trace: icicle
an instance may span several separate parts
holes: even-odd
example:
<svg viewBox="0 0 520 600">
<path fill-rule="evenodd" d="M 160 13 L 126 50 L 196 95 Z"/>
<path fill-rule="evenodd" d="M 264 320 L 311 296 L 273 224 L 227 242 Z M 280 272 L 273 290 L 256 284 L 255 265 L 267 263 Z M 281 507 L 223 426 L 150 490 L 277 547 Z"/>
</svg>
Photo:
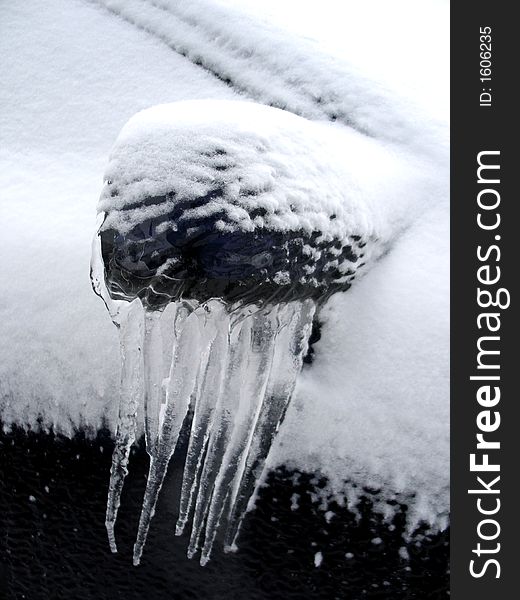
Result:
<svg viewBox="0 0 520 600">
<path fill-rule="evenodd" d="M 244 463 L 240 470 L 240 477 L 236 478 L 231 492 L 229 520 L 224 542 L 227 549 L 231 549 L 235 544 L 240 526 L 247 510 L 248 504 L 262 475 L 263 468 L 273 440 L 283 419 L 294 389 L 297 376 L 301 369 L 304 356 L 306 352 L 316 307 L 312 299 L 301 302 L 292 302 L 280 308 L 278 314 L 278 330 L 268 382 L 259 410 L 255 424 L 252 428 L 247 451 L 243 458 Z"/>
<path fill-rule="evenodd" d="M 200 371 L 188 448 L 182 482 L 179 515 L 176 527 L 176 535 L 182 534 L 190 514 L 197 489 L 197 483 L 213 421 L 213 417 L 223 380 L 227 363 L 229 332 L 229 315 L 223 303 L 216 301 L 212 301 L 207 305 L 204 324 L 205 347 L 208 355 L 202 357 L 202 362 L 206 364 L 206 369 Z"/>
<path fill-rule="evenodd" d="M 262 473 L 270 448 L 291 397 L 307 345 L 316 304 L 313 300 L 283 300 L 291 291 L 278 293 L 260 306 L 245 300 L 231 305 L 218 297 L 201 303 L 179 299 L 152 311 L 143 288 L 143 299 L 123 300 L 125 292 L 116 290 L 115 300 L 107 290 L 99 236 L 94 239 L 91 274 L 94 290 L 102 297 L 120 334 L 122 370 L 120 407 L 107 503 L 106 524 L 111 551 L 117 551 L 114 529 L 129 458 L 130 449 L 135 437 L 137 409 L 141 403 L 144 409 L 146 446 L 150 459 L 149 472 L 134 550 L 133 563 L 139 564 L 160 491 L 190 405 L 193 402 L 193 415 L 181 491 L 179 513 L 175 533 L 181 535 L 193 512 L 188 556 L 192 557 L 200 550 L 200 561 L 203 566 L 209 559 L 216 540 L 221 538 L 226 548 L 234 547 L 241 523 Z"/>
<path fill-rule="evenodd" d="M 201 553 L 201 565 L 207 564 L 217 532 L 228 498 L 228 493 L 236 479 L 240 481 L 243 455 L 249 443 L 250 433 L 253 429 L 265 391 L 270 370 L 277 330 L 277 307 L 271 307 L 266 311 L 262 311 L 246 318 L 251 322 L 250 339 L 244 359 L 240 364 L 239 375 L 241 382 L 237 397 L 233 402 L 231 426 L 231 435 L 227 443 L 214 486 L 206 523 L 204 543 Z M 225 390 L 225 397 L 229 396 Z"/>
<path fill-rule="evenodd" d="M 161 404 L 157 410 L 156 390 L 162 387 L 161 371 L 158 365 L 152 365 L 145 374 L 159 379 L 147 382 L 146 389 L 151 394 L 152 408 L 149 414 L 150 420 L 149 435 L 147 439 L 147 450 L 151 458 L 149 472 L 134 550 L 133 565 L 139 564 L 151 521 L 153 517 L 157 500 L 167 469 L 169 461 L 174 451 L 184 419 L 188 411 L 190 399 L 194 389 L 199 368 L 199 362 L 193 358 L 198 356 L 200 334 L 198 317 L 188 308 L 182 305 L 175 318 L 175 340 L 165 404 Z M 162 349 L 157 347 L 159 341 L 155 335 L 158 323 L 154 320 L 146 333 L 150 338 L 150 358 L 157 360 Z M 158 417 L 157 430 L 151 421 L 151 417 Z"/>
<path fill-rule="evenodd" d="M 121 379 L 120 403 L 117 430 L 110 475 L 110 479 L 105 522 L 110 546 L 112 552 L 117 552 L 114 528 L 120 503 L 121 494 L 125 478 L 128 472 L 128 463 L 130 450 L 135 438 L 137 408 L 142 400 L 143 361 L 142 363 L 143 309 L 140 300 L 135 300 L 129 307 L 120 325 Z"/>
<path fill-rule="evenodd" d="M 144 404 L 146 446 L 149 454 L 154 456 L 158 443 L 160 414 L 165 397 L 165 392 L 163 386 L 163 350 L 160 324 L 161 312 L 157 311 L 145 311 L 144 356 L 145 403 Z"/>
<path fill-rule="evenodd" d="M 111 297 L 107 289 L 105 279 L 105 270 L 101 250 L 101 237 L 97 235 L 93 238 L 91 264 L 91 280 L 94 292 L 102 298 L 114 323 L 118 329 L 119 333 L 121 364 L 121 376 L 119 408 L 115 444 L 112 459 L 105 522 L 111 552 L 117 552 L 117 548 L 114 530 L 125 479 L 128 472 L 128 465 L 130 450 L 135 438 L 137 415 L 137 410 L 143 399 L 143 386 L 144 366 L 142 348 L 143 348 L 144 326 L 143 319 L 144 311 L 141 300 L 137 298 L 131 302 L 115 300 Z M 105 213 L 99 213 L 97 220 L 98 232 L 104 220 Z"/>
<path fill-rule="evenodd" d="M 231 328 L 229 339 L 229 346 L 228 363 L 226 367 L 224 381 L 220 391 L 212 428 L 209 439 L 204 463 L 200 479 L 193 519 L 192 531 L 188 548 L 188 554 L 190 558 L 195 554 L 200 544 L 204 525 L 212 499 L 214 483 L 216 479 L 221 460 L 224 454 L 230 435 L 243 374 L 242 364 L 247 361 L 247 354 L 251 336 L 251 319 L 246 319 Z"/>
</svg>

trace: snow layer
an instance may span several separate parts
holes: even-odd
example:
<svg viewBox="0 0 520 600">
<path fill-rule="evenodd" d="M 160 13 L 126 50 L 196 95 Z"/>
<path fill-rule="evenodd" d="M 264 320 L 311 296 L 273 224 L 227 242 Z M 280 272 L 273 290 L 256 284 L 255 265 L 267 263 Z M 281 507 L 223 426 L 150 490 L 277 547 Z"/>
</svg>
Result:
<svg viewBox="0 0 520 600">
<path fill-rule="evenodd" d="M 89 277 L 91 242 L 96 222 L 95 209 L 109 150 L 124 123 L 136 112 L 150 105 L 187 98 L 233 98 L 231 89 L 147 35 L 79 0 L 30 1 L 0 5 L 0 68 L 3 84 L 0 88 L 0 215 L 3 225 L 3 259 L 0 268 L 2 283 L 0 310 L 0 393 L 3 420 L 34 424 L 41 413 L 44 425 L 53 424 L 67 433 L 80 424 L 99 426 L 106 411 L 113 419 L 118 391 L 119 366 L 117 338 L 103 306 L 92 292 Z"/>
<path fill-rule="evenodd" d="M 447 261 L 448 247 L 446 127 L 415 104 L 360 76 L 361 60 L 346 65 L 338 50 L 332 58 L 322 36 L 318 42 L 302 38 L 307 32 L 286 33 L 280 13 L 269 18 L 278 22 L 257 28 L 258 16 L 244 18 L 237 9 L 214 8 L 205 3 L 128 2 L 111 3 L 112 11 L 122 13 L 124 21 L 91 4 L 75 0 L 30 1 L 1 5 L 0 51 L 2 55 L 0 203 L 3 231 L 0 374 L 1 414 L 6 423 L 35 424 L 37 418 L 66 432 L 82 424 L 98 426 L 105 415 L 113 423 L 117 404 L 118 356 L 116 334 L 103 306 L 90 289 L 88 266 L 96 203 L 108 152 L 121 127 L 136 112 L 151 105 L 198 98 L 232 99 L 240 96 L 222 80 L 229 79 L 248 99 L 286 106 L 295 112 L 325 122 L 337 114 L 336 123 L 324 126 L 345 137 L 344 149 L 357 147 L 395 158 L 399 171 L 389 171 L 387 187 L 377 164 L 360 162 L 358 176 L 367 197 L 381 189 L 392 194 L 402 184 L 409 226 L 379 263 L 350 292 L 332 299 L 326 310 L 322 339 L 315 347 L 315 363 L 301 375 L 298 395 L 284 423 L 271 464 L 290 461 L 299 468 L 318 469 L 332 480 L 328 492 L 352 493 L 344 480 L 384 487 L 383 496 L 416 494 L 414 516 L 443 526 L 448 505 L 448 328 Z M 400 27 L 410 3 L 398 0 L 386 20 L 387 27 L 416 45 L 413 51 L 423 57 L 433 50 L 416 38 L 415 25 Z M 392 54 L 392 49 L 381 45 L 376 31 L 367 26 L 366 37 L 381 53 Z M 448 27 L 439 18 L 445 3 L 427 5 L 438 30 Z M 382 148 L 347 130 L 345 122 L 381 141 Z M 421 83 L 410 67 L 409 77 Z M 410 157 L 418 148 L 422 158 Z"/>
<path fill-rule="evenodd" d="M 423 191 L 432 185 L 432 173 L 419 161 L 393 152 L 371 139 L 354 131 L 334 128 L 299 117 L 287 112 L 257 104 L 232 101 L 198 100 L 159 106 L 140 112 L 125 125 L 113 148 L 105 175 L 106 184 L 97 210 L 108 213 L 102 229 L 114 229 L 125 233 L 144 220 L 168 213 L 177 203 L 202 197 L 217 189 L 220 196 L 196 210 L 199 217 L 224 210 L 229 218 L 221 227 L 251 231 L 258 227 L 284 232 L 302 230 L 309 234 L 320 230 L 325 240 L 342 239 L 351 234 L 378 240 L 381 249 L 385 249 L 398 232 L 403 231 L 432 198 Z M 169 201 L 144 207 L 140 203 L 147 198 L 167 195 L 172 192 L 176 195 Z M 262 207 L 267 214 L 251 219 L 249 212 Z M 163 226 L 176 228 L 174 222 Z"/>
<path fill-rule="evenodd" d="M 207 0 L 180 3 L 173 0 L 95 0 L 114 13 L 162 40 L 169 46 L 242 92 L 260 102 L 284 109 L 312 119 L 338 121 L 360 131 L 384 140 L 404 142 L 422 151 L 431 152 L 446 143 L 446 132 L 441 122 L 426 115 L 410 100 L 367 78 L 348 60 L 338 60 L 334 54 L 322 52 L 320 46 L 302 37 L 287 36 L 286 31 L 275 25 L 250 17 L 247 13 L 229 9 Z M 330 6 L 329 21 L 344 13 L 339 1 Z"/>
<path fill-rule="evenodd" d="M 410 505 L 409 526 L 411 530 L 421 519 L 443 528 L 447 523 L 449 500 L 449 320 L 447 306 L 449 291 L 449 225 L 445 204 L 432 209 L 412 228 L 405 233 L 387 256 L 346 293 L 334 296 L 322 314 L 324 321 L 322 338 L 316 345 L 316 360 L 310 369 L 305 369 L 299 383 L 297 399 L 290 407 L 279 437 L 279 443 L 271 459 L 274 466 L 285 459 L 308 470 L 320 470 L 333 479 L 333 489 L 342 491 L 353 500 L 361 494 L 363 486 L 383 490 L 378 508 L 390 517 L 394 512 L 387 503 L 389 489 Z"/>
<path fill-rule="evenodd" d="M 391 2 L 385 0 L 320 0 L 318 10 L 314 0 L 215 0 L 220 7 L 229 7 L 246 14 L 256 22 L 264 22 L 266 28 L 284 30 L 285 43 L 295 44 L 295 40 L 301 40 L 316 53 L 334 56 L 341 64 L 342 76 L 346 75 L 345 66 L 365 80 L 379 82 L 378 89 L 384 89 L 392 105 L 395 95 L 418 107 L 428 115 L 444 123 L 449 115 L 449 36 L 450 0 L 402 0 Z"/>
</svg>

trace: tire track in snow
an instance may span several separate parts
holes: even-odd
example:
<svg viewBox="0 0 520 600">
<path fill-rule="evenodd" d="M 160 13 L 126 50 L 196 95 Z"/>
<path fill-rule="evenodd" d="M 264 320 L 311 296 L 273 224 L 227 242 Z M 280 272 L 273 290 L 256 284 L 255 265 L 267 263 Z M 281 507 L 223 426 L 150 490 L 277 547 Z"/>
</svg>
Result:
<svg viewBox="0 0 520 600">
<path fill-rule="evenodd" d="M 169 0 L 94 0 L 116 15 L 160 40 L 196 65 L 206 70 L 241 94 L 259 102 L 289 111 L 309 119 L 341 123 L 371 137 L 408 146 L 415 151 L 427 154 L 437 153 L 437 148 L 446 146 L 444 127 L 440 124 L 428 119 L 412 104 L 364 77 L 347 64 L 323 53 L 310 41 L 290 36 L 285 32 L 257 22 L 245 15 L 215 6 L 203 0 L 188 2 L 173 2 Z"/>
</svg>

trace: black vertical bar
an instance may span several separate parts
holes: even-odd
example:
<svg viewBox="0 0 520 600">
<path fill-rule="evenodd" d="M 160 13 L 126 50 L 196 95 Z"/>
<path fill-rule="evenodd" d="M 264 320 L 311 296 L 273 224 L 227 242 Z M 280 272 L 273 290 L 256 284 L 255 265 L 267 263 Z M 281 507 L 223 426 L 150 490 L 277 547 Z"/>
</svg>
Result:
<svg viewBox="0 0 520 600">
<path fill-rule="evenodd" d="M 520 129 L 515 100 L 518 77 L 518 21 L 513 15 L 514 4 L 501 0 L 453 2 L 451 29 L 451 110 L 452 224 L 452 298 L 451 302 L 452 338 L 451 481 L 452 495 L 451 562 L 451 597 L 457 600 L 499 600 L 510 598 L 520 571 L 517 559 L 520 555 L 520 503 L 515 490 L 520 479 L 520 431 L 519 404 L 520 358 L 517 279 L 520 273 L 519 230 L 520 197 L 515 185 L 520 175 L 520 155 L 515 143 Z M 510 292 L 511 302 L 509 308 L 478 306 L 477 287 L 496 295 L 500 287 Z M 498 369 L 477 369 L 477 341 L 482 336 L 499 336 L 499 340 L 484 341 L 488 349 L 499 350 L 499 354 L 482 357 L 484 364 L 500 364 Z M 482 406 L 477 400 L 477 390 L 487 385 L 500 388 L 501 397 L 496 407 Z M 489 463 L 500 466 L 500 471 L 470 471 L 470 454 L 481 464 L 483 454 L 488 454 Z M 483 317 L 478 328 L 479 314 L 492 312 L 499 315 L 500 329 L 490 333 Z M 481 162 L 500 165 L 500 169 L 480 171 L 486 182 L 478 182 L 478 154 L 488 151 L 501 153 L 481 155 Z M 480 422 L 493 429 L 500 413 L 500 424 L 494 432 L 481 432 L 477 422 L 479 412 L 490 410 L 489 420 Z M 477 449 L 477 433 L 482 433 L 486 441 L 500 441 L 500 449 Z M 483 284 L 477 280 L 478 268 L 489 264 L 490 271 L 481 271 L 481 278 L 493 279 L 497 274 L 496 267 L 500 266 L 500 280 L 495 284 Z M 488 205 L 499 196 L 500 202 L 495 210 L 479 209 L 477 198 L 481 190 L 492 190 L 481 195 L 481 202 Z M 490 231 L 478 226 L 478 212 L 484 225 L 494 224 L 500 213 L 500 225 Z M 490 486 L 493 492 L 469 494 L 467 490 L 485 490 L 478 477 Z M 479 245 L 483 257 L 493 244 L 500 250 L 491 250 L 487 260 L 480 260 L 476 254 Z M 470 380 L 471 376 L 491 376 L 499 376 L 500 380 Z M 479 497 L 481 509 L 491 511 L 501 507 L 494 515 L 478 512 Z M 491 81 L 486 80 L 486 60 L 490 61 Z M 500 532 L 494 540 L 479 537 L 479 522 L 481 535 L 492 538 L 500 526 Z M 505 305 L 507 294 L 502 291 L 500 304 Z M 492 56 L 486 59 L 488 37 Z M 494 486 L 489 485 L 498 475 L 500 479 Z M 490 318 L 494 327 L 498 325 L 496 318 Z M 489 183 L 498 177 L 501 183 Z"/>
</svg>

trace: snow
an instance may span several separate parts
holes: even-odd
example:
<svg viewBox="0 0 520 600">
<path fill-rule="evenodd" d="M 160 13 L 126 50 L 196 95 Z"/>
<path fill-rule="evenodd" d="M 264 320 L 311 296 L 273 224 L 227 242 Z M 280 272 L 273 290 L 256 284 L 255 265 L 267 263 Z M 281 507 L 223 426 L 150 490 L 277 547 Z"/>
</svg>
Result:
<svg viewBox="0 0 520 600">
<path fill-rule="evenodd" d="M 326 473 L 334 478 L 336 489 L 342 489 L 354 500 L 363 485 L 398 492 L 406 503 L 412 493 L 410 524 L 412 528 L 420 519 L 445 526 L 449 502 L 449 321 L 447 310 L 449 287 L 448 257 L 449 247 L 446 208 L 442 205 L 433 209 L 404 234 L 389 254 L 345 294 L 333 297 L 325 311 L 322 339 L 315 346 L 315 364 L 300 377 L 297 402 L 291 405 L 279 439 L 280 445 L 273 456 L 274 463 L 285 458 L 310 470 L 322 468 L 326 457 Z M 384 492 L 380 506 L 382 511 L 389 510 Z M 324 419 L 328 415 L 344 415 L 343 419 Z M 320 423 L 321 436 L 316 437 L 316 423 Z M 351 481 L 344 486 L 343 478 Z"/>
<path fill-rule="evenodd" d="M 411 100 L 429 114 L 442 121 L 447 119 L 449 112 L 449 96 L 446 92 L 449 87 L 449 33 L 450 5 L 449 0 L 400 0 L 396 2 L 381 0 L 321 0 L 317 11 L 315 0 L 216 0 L 221 7 L 230 7 L 248 15 L 256 21 L 263 21 L 268 28 L 276 27 L 301 39 L 321 53 L 333 55 L 357 74 L 362 74 L 365 79 L 378 81 L 391 95 Z"/>
<path fill-rule="evenodd" d="M 447 107 L 446 50 L 441 44 L 448 31 L 444 1 L 421 3 L 421 12 L 409 0 L 400 0 L 388 8 L 374 1 L 344 3 L 349 16 L 349 35 L 343 36 L 343 19 L 330 17 L 343 4 L 329 0 L 314 13 L 315 3 L 304 2 L 297 14 L 292 3 L 237 3 L 103 2 L 48 0 L 1 5 L 0 172 L 0 210 L 3 228 L 2 297 L 0 308 L 0 407 L 3 422 L 35 425 L 40 415 L 44 424 L 70 434 L 77 426 L 99 426 L 104 416 L 114 425 L 119 374 L 117 336 L 104 307 L 91 291 L 88 273 L 91 240 L 95 227 L 95 209 L 110 148 L 125 123 L 137 112 L 154 105 L 198 99 L 255 101 L 283 106 L 308 119 L 320 121 L 321 135 L 352 160 L 339 166 L 354 185 L 341 191 L 352 208 L 364 205 L 373 221 L 366 222 L 353 210 L 357 223 L 381 232 L 392 248 L 348 293 L 334 297 L 324 309 L 322 338 L 315 346 L 315 364 L 304 370 L 269 462 L 323 473 L 330 480 L 323 497 L 356 499 L 363 484 L 382 489 L 377 508 L 390 518 L 385 498 L 404 498 L 410 506 L 410 529 L 422 519 L 436 528 L 446 526 L 449 505 L 448 314 Z M 368 19 L 376 6 L 385 19 Z M 440 45 L 430 42 L 434 31 Z"/>
<path fill-rule="evenodd" d="M 408 562 L 410 558 L 408 550 L 406 547 L 407 546 L 403 546 L 401 547 L 400 547 L 398 552 L 400 557 L 404 560 Z"/>
<path fill-rule="evenodd" d="M 324 516 L 326 520 L 327 523 L 330 523 L 333 518 L 335 517 L 335 513 L 332 511 L 326 511 Z"/>
<path fill-rule="evenodd" d="M 419 160 L 399 155 L 358 132 L 324 126 L 280 110 L 249 102 L 200 100 L 158 106 L 138 113 L 125 125 L 111 152 L 98 211 L 108 213 L 101 230 L 114 229 L 124 234 L 145 220 L 167 214 L 179 203 L 206 196 L 217 189 L 220 195 L 202 206 L 187 212 L 186 216 L 201 218 L 224 211 L 228 219 L 217 223 L 222 230 L 254 230 L 320 232 L 324 240 L 347 240 L 350 235 L 360 236 L 364 240 L 378 240 L 368 246 L 366 261 L 377 258 L 431 199 L 432 189 L 436 188 L 433 175 Z M 146 206 L 141 205 L 144 199 L 166 196 L 172 193 L 175 198 Z M 177 227 L 177 223 L 166 221 L 160 225 L 161 233 Z M 249 212 L 258 208 L 264 209 L 265 215 L 251 218 Z"/>
<path fill-rule="evenodd" d="M 299 494 L 294 493 L 294 494 L 291 495 L 291 505 L 290 507 L 292 511 L 294 511 L 298 510 L 299 506 L 299 498 L 300 498 Z"/>
<path fill-rule="evenodd" d="M 446 142 L 442 126 L 431 118 L 427 120 L 421 110 L 406 98 L 367 78 L 347 60 L 338 60 L 335 53 L 323 52 L 319 46 L 300 36 L 287 37 L 287 32 L 274 24 L 260 21 L 239 10 L 231 11 L 207 0 L 192 2 L 125 0 L 96 0 L 111 11 L 162 40 L 169 46 L 241 91 L 263 103 L 278 107 L 312 119 L 340 121 L 358 130 L 386 140 L 406 142 L 418 148 L 431 150 L 441 141 Z M 334 18 L 339 6 L 337 2 L 329 14 Z"/>
<path fill-rule="evenodd" d="M 3 282 L 0 327 L 0 338 L 4 341 L 0 363 L 0 396 L 3 400 L 2 417 L 5 421 L 35 424 L 40 413 L 46 426 L 53 424 L 66 433 L 80 424 L 98 427 L 106 410 L 113 418 L 119 368 L 117 340 L 102 303 L 93 295 L 88 275 L 91 241 L 95 225 L 95 207 L 109 150 L 121 127 L 136 112 L 151 105 L 186 98 L 233 98 L 233 93 L 227 87 L 149 37 L 81 1 L 50 0 L 42 11 L 39 1 L 1 5 L 0 68 L 5 85 L 0 87 L 0 185 L 1 189 L 0 214 L 4 226 L 1 274 Z"/>
</svg>

